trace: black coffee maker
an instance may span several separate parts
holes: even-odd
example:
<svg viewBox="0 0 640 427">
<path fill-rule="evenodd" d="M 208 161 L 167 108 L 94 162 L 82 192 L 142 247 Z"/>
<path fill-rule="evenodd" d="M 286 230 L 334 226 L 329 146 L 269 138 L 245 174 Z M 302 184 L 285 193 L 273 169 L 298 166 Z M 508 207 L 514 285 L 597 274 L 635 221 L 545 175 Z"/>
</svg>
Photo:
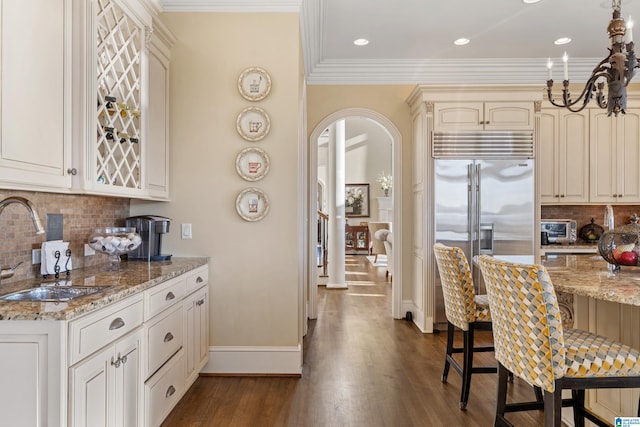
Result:
<svg viewBox="0 0 640 427">
<path fill-rule="evenodd" d="M 137 233 L 141 236 L 142 242 L 140 246 L 135 250 L 128 253 L 127 256 L 129 260 L 164 261 L 171 259 L 172 255 L 162 254 L 161 248 L 162 242 L 162 235 L 169 232 L 170 226 L 170 219 L 163 216 L 143 215 L 139 216 L 130 217 L 126 219 L 126 227 L 130 227 L 135 228 Z"/>
</svg>

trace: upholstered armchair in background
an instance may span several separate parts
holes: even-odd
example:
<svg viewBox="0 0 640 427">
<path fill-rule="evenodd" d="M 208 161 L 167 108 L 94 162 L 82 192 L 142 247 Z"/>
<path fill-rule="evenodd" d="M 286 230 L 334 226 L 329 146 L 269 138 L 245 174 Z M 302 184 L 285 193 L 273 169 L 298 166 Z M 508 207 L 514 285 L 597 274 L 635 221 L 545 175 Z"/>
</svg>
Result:
<svg viewBox="0 0 640 427">
<path fill-rule="evenodd" d="M 393 233 L 386 229 L 381 229 L 376 231 L 374 237 L 376 238 L 373 240 L 378 240 L 382 241 L 385 249 L 387 260 L 387 268 L 386 277 L 389 277 L 392 283 L 393 265 Z"/>
<path fill-rule="evenodd" d="M 376 232 L 383 229 L 390 230 L 391 226 L 390 222 L 369 222 L 368 227 L 371 238 L 370 239 L 370 255 L 374 255 L 374 263 L 377 262 L 378 256 L 380 254 L 385 254 L 386 252 L 385 247 L 382 241 L 376 238 Z"/>
</svg>

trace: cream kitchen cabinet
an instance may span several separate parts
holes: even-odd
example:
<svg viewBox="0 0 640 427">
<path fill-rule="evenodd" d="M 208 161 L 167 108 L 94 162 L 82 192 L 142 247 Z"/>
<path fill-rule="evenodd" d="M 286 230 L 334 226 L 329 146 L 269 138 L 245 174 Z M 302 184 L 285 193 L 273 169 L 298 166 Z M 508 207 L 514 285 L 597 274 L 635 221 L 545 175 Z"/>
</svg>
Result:
<svg viewBox="0 0 640 427">
<path fill-rule="evenodd" d="M 438 131 L 455 130 L 534 130 L 534 110 L 533 102 L 464 102 L 460 103 L 446 102 L 436 102 L 434 106 L 434 129 Z"/>
<path fill-rule="evenodd" d="M 68 191 L 71 186 L 71 154 L 71 75 L 67 72 L 71 67 L 71 0 L 3 0 L 0 16 L 0 74 L 1 78 L 0 103 L 0 187 L 6 188 L 61 192 Z M 24 32 L 28 28 L 28 37 Z"/>
<path fill-rule="evenodd" d="M 208 287 L 205 281 L 203 285 L 196 291 L 185 299 L 183 304 L 184 322 L 185 355 L 186 369 L 186 386 L 187 388 L 194 383 L 198 376 L 199 371 L 204 367 L 208 359 L 208 342 L 209 322 Z"/>
<path fill-rule="evenodd" d="M 133 427 L 142 425 L 143 421 L 142 415 L 143 389 L 141 370 L 141 353 L 143 332 L 141 327 L 133 332 L 86 359 L 70 369 L 70 426 L 94 426 Z"/>
<path fill-rule="evenodd" d="M 146 147 L 147 161 L 146 173 L 147 177 L 147 187 L 149 196 L 155 199 L 169 199 L 169 96 L 170 50 L 175 42 L 175 37 L 161 23 L 154 20 L 149 53 L 149 97 L 148 124 L 148 134 Z"/>
<path fill-rule="evenodd" d="M 539 147 L 538 157 L 540 168 L 540 200 L 542 204 L 589 203 L 589 115 L 588 111 L 573 113 L 556 108 L 551 109 L 542 109 L 540 116 Z"/>
<path fill-rule="evenodd" d="M 615 117 L 608 117 L 606 110 L 590 110 L 590 203 L 640 203 L 640 169 L 638 165 L 640 161 L 640 109 L 629 109 L 626 114 Z"/>
<path fill-rule="evenodd" d="M 159 425 L 197 377 L 199 370 L 206 364 L 208 355 L 208 267 L 204 265 L 86 314 L 67 320 L 0 320 L 0 375 L 7 386 L 0 388 L 0 410 L 2 414 L 2 425 L 59 427 L 66 426 L 134 426 Z M 191 369 L 187 379 L 187 354 L 191 355 Z M 184 324 L 184 319 L 193 319 L 189 327 Z"/>
<path fill-rule="evenodd" d="M 77 26 L 76 44 L 74 49 L 78 90 L 86 96 L 77 99 L 73 116 L 77 120 L 76 143 L 73 156 L 82 166 L 78 179 L 74 179 L 75 190 L 89 193 L 133 197 L 146 197 L 146 155 L 148 111 L 148 55 L 152 18 L 140 0 L 123 1 L 119 0 L 74 0 L 74 21 Z"/>
</svg>

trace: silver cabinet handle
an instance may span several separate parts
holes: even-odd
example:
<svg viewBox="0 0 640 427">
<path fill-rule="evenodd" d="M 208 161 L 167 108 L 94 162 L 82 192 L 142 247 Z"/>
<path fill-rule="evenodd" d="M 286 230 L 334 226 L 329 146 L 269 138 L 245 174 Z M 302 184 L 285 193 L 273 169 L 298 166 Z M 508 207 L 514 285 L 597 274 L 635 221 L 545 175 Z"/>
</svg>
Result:
<svg viewBox="0 0 640 427">
<path fill-rule="evenodd" d="M 123 365 L 124 364 L 127 362 L 127 356 L 125 355 L 120 358 L 120 359 Z"/>
<path fill-rule="evenodd" d="M 196 300 L 196 305 L 199 306 L 203 305 L 205 301 L 203 300 L 205 299 L 201 299 L 197 301 Z"/>
<path fill-rule="evenodd" d="M 77 169 L 75 168 L 68 168 L 67 171 L 67 173 L 74 176 L 77 175 Z"/>
<path fill-rule="evenodd" d="M 196 280 L 196 283 L 202 283 L 204 280 L 203 281 L 202 277 L 198 276 Z"/>
<path fill-rule="evenodd" d="M 112 321 L 109 327 L 109 330 L 115 330 L 125 326 L 125 323 L 123 319 L 119 317 Z"/>
<path fill-rule="evenodd" d="M 169 301 L 175 299 L 175 294 L 174 296 L 173 292 L 168 292 L 165 298 L 166 301 Z"/>
<path fill-rule="evenodd" d="M 171 396 L 175 393 L 176 390 L 174 386 L 172 385 L 170 385 L 166 392 L 165 397 L 167 398 Z"/>
<path fill-rule="evenodd" d="M 167 343 L 173 340 L 174 338 L 173 334 L 170 332 L 169 332 L 165 335 L 164 340 L 164 342 Z"/>
<path fill-rule="evenodd" d="M 110 364 L 116 368 L 119 368 L 121 361 L 120 357 L 118 357 L 115 361 L 113 357 L 112 356 Z"/>
</svg>

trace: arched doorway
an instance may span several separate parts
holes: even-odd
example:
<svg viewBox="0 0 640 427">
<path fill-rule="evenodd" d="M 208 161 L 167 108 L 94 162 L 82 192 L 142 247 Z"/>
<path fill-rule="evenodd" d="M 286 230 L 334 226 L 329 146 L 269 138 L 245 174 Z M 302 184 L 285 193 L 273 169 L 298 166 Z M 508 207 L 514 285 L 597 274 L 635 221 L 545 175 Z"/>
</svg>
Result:
<svg viewBox="0 0 640 427">
<path fill-rule="evenodd" d="M 402 192 L 401 162 L 402 144 L 401 134 L 395 125 L 384 116 L 372 110 L 360 108 L 349 108 L 337 111 L 326 117 L 316 126 L 310 136 L 309 143 L 309 174 L 308 191 L 310 196 L 308 209 L 309 215 L 309 243 L 307 263 L 308 281 L 308 317 L 312 319 L 317 318 L 317 288 L 318 282 L 315 265 L 317 260 L 316 256 L 317 228 L 316 216 L 317 186 L 318 179 L 317 172 L 317 163 L 318 141 L 322 133 L 333 123 L 339 120 L 356 117 L 372 120 L 387 131 L 392 141 L 393 170 L 392 174 L 395 189 L 392 193 L 393 207 L 394 247 L 394 255 L 392 301 L 392 316 L 398 319 L 403 317 L 402 312 L 402 226 L 401 218 Z"/>
</svg>

